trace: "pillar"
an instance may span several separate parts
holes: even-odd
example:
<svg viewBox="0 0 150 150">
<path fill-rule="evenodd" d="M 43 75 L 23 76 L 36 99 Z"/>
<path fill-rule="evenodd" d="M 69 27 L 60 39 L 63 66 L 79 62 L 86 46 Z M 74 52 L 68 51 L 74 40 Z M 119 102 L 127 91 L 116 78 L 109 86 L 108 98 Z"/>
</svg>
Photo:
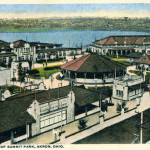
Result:
<svg viewBox="0 0 150 150">
<path fill-rule="evenodd" d="M 116 51 L 116 55 L 118 56 L 118 51 Z M 117 58 L 118 58 L 118 57 L 117 56 Z"/>
<path fill-rule="evenodd" d="M 121 113 L 122 116 L 124 113 L 124 108 L 122 108 Z"/>
<path fill-rule="evenodd" d="M 59 133 L 60 141 L 63 145 L 65 141 L 65 131 L 62 131 Z"/>
<path fill-rule="evenodd" d="M 100 123 L 103 123 L 104 121 L 104 116 L 99 116 L 100 120 Z"/>
<path fill-rule="evenodd" d="M 15 143 L 14 142 L 14 135 L 12 130 L 11 132 L 11 144 Z"/>
<path fill-rule="evenodd" d="M 30 137 L 29 136 L 29 125 L 26 125 L 26 138 Z"/>
<path fill-rule="evenodd" d="M 94 80 L 95 78 L 95 73 L 94 75 Z"/>
<path fill-rule="evenodd" d="M 77 73 L 75 71 L 75 80 L 77 77 Z"/>
<path fill-rule="evenodd" d="M 84 77 L 86 80 L 86 73 L 84 73 Z"/>
<path fill-rule="evenodd" d="M 99 118 L 100 124 L 104 122 L 104 115 L 102 111 L 101 112 L 101 107 L 100 109 L 100 113 Z"/>
<path fill-rule="evenodd" d="M 69 70 L 68 74 L 69 72 L 69 78 L 70 80 L 70 76 L 71 72 Z"/>
<path fill-rule="evenodd" d="M 85 106 L 85 116 L 87 116 L 87 106 Z"/>
</svg>

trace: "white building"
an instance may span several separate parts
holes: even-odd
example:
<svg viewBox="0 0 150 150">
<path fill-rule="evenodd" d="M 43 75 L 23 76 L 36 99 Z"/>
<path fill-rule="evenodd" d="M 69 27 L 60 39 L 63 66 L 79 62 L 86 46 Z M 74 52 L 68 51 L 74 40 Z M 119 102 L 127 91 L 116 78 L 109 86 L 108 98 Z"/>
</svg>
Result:
<svg viewBox="0 0 150 150">
<path fill-rule="evenodd" d="M 125 55 L 130 53 L 131 52 L 149 53 L 150 51 L 150 36 L 144 35 L 139 36 L 141 35 L 134 36 L 135 35 L 131 36 L 111 36 L 104 38 L 100 40 L 97 40 L 92 43 L 92 45 L 89 45 L 87 49 L 88 52 L 92 52 L 97 53 L 101 55 Z"/>
<path fill-rule="evenodd" d="M 19 40 L 17 41 L 16 41 L 10 44 L 11 49 L 12 47 L 12 52 L 16 54 L 17 55 L 17 59 L 16 59 L 17 61 L 22 60 L 22 61 L 25 60 L 30 60 L 35 62 L 36 60 L 36 47 L 29 42 L 23 41 L 24 40 Z"/>
<path fill-rule="evenodd" d="M 144 79 L 143 78 L 139 76 L 134 76 L 126 75 L 122 78 L 118 78 L 114 80 L 113 89 L 113 93 L 112 97 L 116 99 L 127 101 L 134 99 L 135 99 L 142 96 L 142 92 L 143 92 L 142 88 L 142 84 L 144 81 Z"/>
<path fill-rule="evenodd" d="M 0 67 L 0 86 L 6 85 L 11 83 L 11 69 L 10 68 L 8 69 L 9 68 Z"/>
</svg>

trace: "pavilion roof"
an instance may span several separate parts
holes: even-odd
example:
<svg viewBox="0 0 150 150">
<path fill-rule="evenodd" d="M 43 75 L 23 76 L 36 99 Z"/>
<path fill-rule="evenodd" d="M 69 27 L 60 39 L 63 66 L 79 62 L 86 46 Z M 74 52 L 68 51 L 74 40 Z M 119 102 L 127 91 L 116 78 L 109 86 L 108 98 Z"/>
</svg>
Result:
<svg viewBox="0 0 150 150">
<path fill-rule="evenodd" d="M 150 55 L 145 55 L 141 57 L 137 60 L 136 59 L 136 63 L 149 64 L 150 64 Z"/>
<path fill-rule="evenodd" d="M 62 69 L 67 70 L 78 72 L 89 72 L 93 73 L 110 72 L 115 72 L 115 70 L 117 71 L 121 70 L 125 70 L 126 67 L 122 64 L 118 63 L 117 61 L 113 61 L 113 60 L 97 54 L 89 54 L 84 56 L 83 56 L 77 59 L 71 61 L 61 66 Z"/>
</svg>

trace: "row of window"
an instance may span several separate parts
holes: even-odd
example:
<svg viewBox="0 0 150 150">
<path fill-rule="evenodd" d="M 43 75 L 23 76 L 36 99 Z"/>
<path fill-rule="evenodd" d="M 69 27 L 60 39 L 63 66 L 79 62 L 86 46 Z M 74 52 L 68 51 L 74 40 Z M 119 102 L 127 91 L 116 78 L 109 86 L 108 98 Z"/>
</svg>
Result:
<svg viewBox="0 0 150 150">
<path fill-rule="evenodd" d="M 33 60 L 33 56 L 31 56 L 25 55 L 27 56 L 22 56 L 21 55 L 20 60 L 31 60 L 32 61 Z"/>
<path fill-rule="evenodd" d="M 141 89 L 136 89 L 138 90 L 134 90 L 129 92 L 129 96 L 132 96 L 137 95 L 141 93 Z"/>
<path fill-rule="evenodd" d="M 58 123 L 62 121 L 66 120 L 66 111 L 61 111 L 63 112 L 60 112 L 56 114 L 54 115 L 56 116 L 51 116 L 51 115 L 43 117 L 41 117 L 40 122 L 40 128 L 42 128 L 52 125 L 56 123 Z"/>
<path fill-rule="evenodd" d="M 62 101 L 60 105 L 58 102 L 54 103 L 51 104 L 52 103 L 48 104 L 50 103 L 47 103 L 43 105 L 42 104 L 40 108 L 40 112 L 41 114 L 45 113 L 59 109 L 59 108 L 67 106 L 67 102 L 65 101 L 63 101 L 63 103 Z"/>
</svg>

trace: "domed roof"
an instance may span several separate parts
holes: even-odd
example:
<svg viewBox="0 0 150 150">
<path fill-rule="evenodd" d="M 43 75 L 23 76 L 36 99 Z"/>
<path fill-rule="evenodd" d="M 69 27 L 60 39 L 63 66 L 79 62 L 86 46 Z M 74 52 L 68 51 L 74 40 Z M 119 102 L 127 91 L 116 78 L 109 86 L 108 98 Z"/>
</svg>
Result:
<svg viewBox="0 0 150 150">
<path fill-rule="evenodd" d="M 124 65 L 103 56 L 96 54 L 90 54 L 83 56 L 77 59 L 71 61 L 61 66 L 62 69 L 67 70 L 78 72 L 90 72 L 95 73 L 93 72 L 97 73 L 96 72 L 98 73 L 103 72 L 115 72 L 115 70 L 117 71 L 121 70 L 125 70 L 126 69 L 126 65 L 125 67 Z"/>
</svg>

